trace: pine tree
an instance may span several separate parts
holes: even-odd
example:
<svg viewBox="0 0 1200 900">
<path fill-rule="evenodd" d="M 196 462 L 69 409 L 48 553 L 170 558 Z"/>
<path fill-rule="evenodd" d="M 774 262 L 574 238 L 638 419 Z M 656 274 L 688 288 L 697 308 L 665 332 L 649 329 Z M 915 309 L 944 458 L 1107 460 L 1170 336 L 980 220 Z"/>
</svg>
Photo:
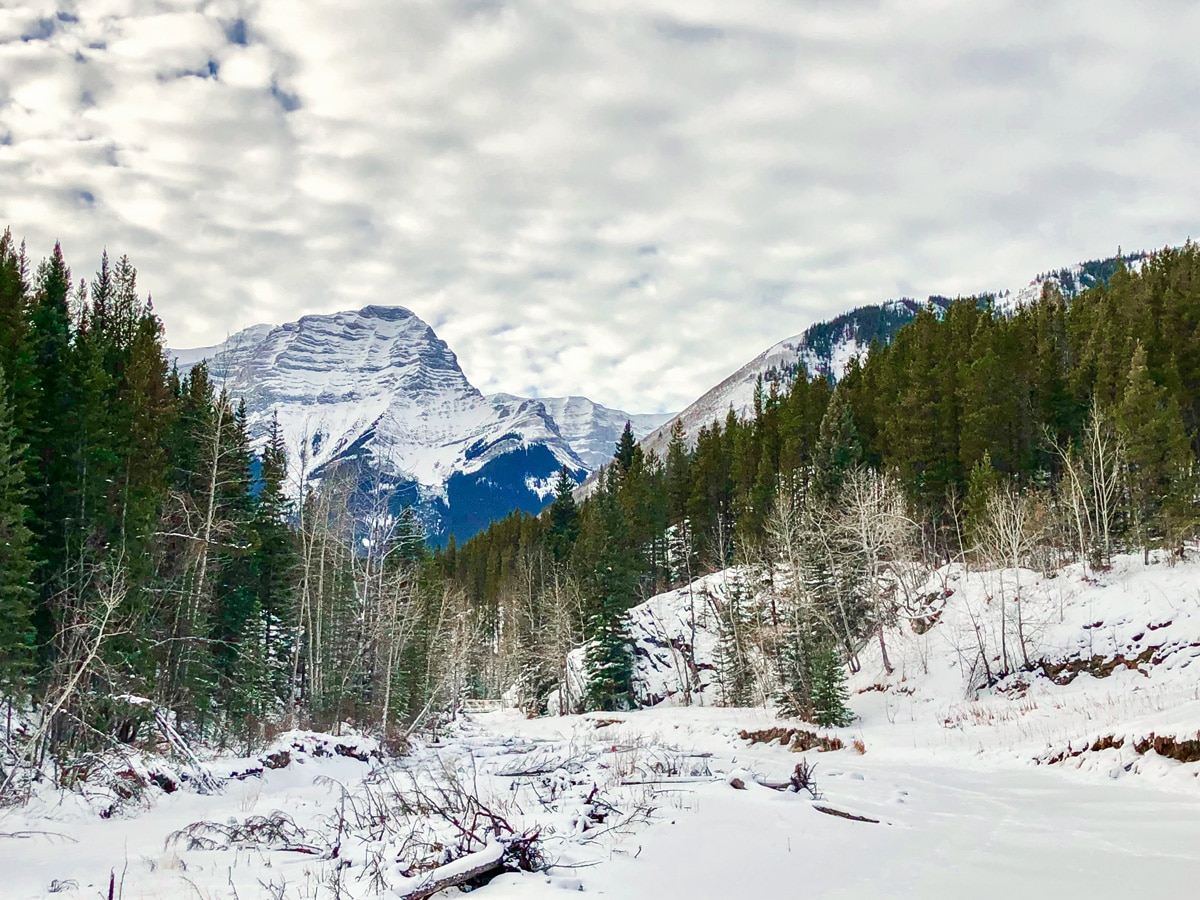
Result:
<svg viewBox="0 0 1200 900">
<path fill-rule="evenodd" d="M 1189 476 L 1194 463 L 1178 407 L 1165 388 L 1156 384 L 1149 373 L 1145 348 L 1138 342 L 1131 360 L 1124 395 L 1117 411 L 1117 425 L 1125 446 L 1134 529 L 1148 561 L 1150 547 L 1162 544 L 1172 512 L 1191 506 L 1193 485 Z"/>
<path fill-rule="evenodd" d="M 33 569 L 30 554 L 31 534 L 26 524 L 24 450 L 19 442 L 7 396 L 7 385 L 0 369 L 0 697 L 15 698 L 23 693 L 34 647 L 34 634 L 31 603 L 32 593 L 30 583 Z"/>
<path fill-rule="evenodd" d="M 561 562 L 568 558 L 579 532 L 579 518 L 574 496 L 575 484 L 565 464 L 560 470 L 555 489 L 555 498 L 549 510 L 549 531 L 547 539 L 552 554 L 555 560 Z"/>
<path fill-rule="evenodd" d="M 809 660 L 813 721 L 822 727 L 845 727 L 853 720 L 853 715 L 848 706 L 848 693 L 845 673 L 836 651 L 830 643 L 826 642 L 816 647 L 811 654 Z"/>
</svg>

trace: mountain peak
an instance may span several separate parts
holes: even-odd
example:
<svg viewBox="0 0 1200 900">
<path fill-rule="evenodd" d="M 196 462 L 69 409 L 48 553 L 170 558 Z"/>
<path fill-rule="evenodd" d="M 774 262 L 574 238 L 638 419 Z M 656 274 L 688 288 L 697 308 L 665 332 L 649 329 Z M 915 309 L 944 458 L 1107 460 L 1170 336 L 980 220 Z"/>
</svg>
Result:
<svg viewBox="0 0 1200 900">
<path fill-rule="evenodd" d="M 405 307 L 397 306 L 369 305 L 359 310 L 357 314 L 365 318 L 371 318 L 389 321 L 401 321 L 411 318 L 420 318 L 414 313 Z"/>
<path fill-rule="evenodd" d="M 633 421 L 639 438 L 666 416 L 637 416 L 606 408 L 583 397 L 532 399 L 499 394 L 486 397 L 468 381 L 451 349 L 420 317 L 405 307 L 370 305 L 358 310 L 308 315 L 280 326 L 254 326 L 213 347 L 173 351 L 181 370 L 207 358 L 214 377 L 247 403 L 249 431 L 255 444 L 264 441 L 277 414 L 295 476 L 318 477 L 333 464 L 350 463 L 358 466 L 363 479 L 371 477 L 364 466 L 378 469 L 403 491 L 404 501 L 422 508 L 434 534 L 452 531 L 461 539 L 518 508 L 533 512 L 541 508 L 562 465 L 578 477 L 611 458 L 615 441 L 627 420 Z"/>
</svg>

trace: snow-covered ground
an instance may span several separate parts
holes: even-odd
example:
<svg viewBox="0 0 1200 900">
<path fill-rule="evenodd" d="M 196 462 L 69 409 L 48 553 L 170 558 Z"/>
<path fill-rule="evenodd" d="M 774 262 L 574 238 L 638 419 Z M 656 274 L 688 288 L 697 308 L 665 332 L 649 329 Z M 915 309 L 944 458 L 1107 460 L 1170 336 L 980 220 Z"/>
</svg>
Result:
<svg viewBox="0 0 1200 900">
<path fill-rule="evenodd" d="M 78 793 L 40 794 L 28 808 L 0 812 L 0 896 L 106 898 L 110 879 L 123 898 L 394 897 L 418 887 L 446 854 L 472 853 L 460 868 L 503 851 L 504 842 L 537 833 L 544 871 L 500 875 L 480 890 L 482 899 L 558 897 L 563 889 L 619 898 L 837 897 L 842 898 L 1087 898 L 1120 894 L 1170 899 L 1193 897 L 1200 868 L 1200 760 L 1179 762 L 1155 751 L 1187 758 L 1200 727 L 1200 564 L 1122 558 L 1103 576 L 1070 567 L 1051 579 L 1033 571 L 1019 572 L 1027 650 L 1043 666 L 980 689 L 979 635 L 987 657 L 1000 651 L 1000 597 L 1009 629 L 1017 574 L 944 569 L 931 580 L 920 633 L 905 619 L 886 634 L 893 673 L 883 673 L 877 649 L 862 652 L 862 670 L 851 679 L 854 725 L 820 734 L 841 739 L 844 750 L 797 753 L 777 740 L 753 743 L 741 733 L 815 728 L 762 710 L 679 705 L 688 692 L 678 690 L 657 708 L 627 713 L 529 719 L 512 710 L 463 716 L 437 743 L 417 744 L 407 756 L 384 761 L 369 741 L 289 733 L 258 758 L 212 761 L 209 772 L 228 781 L 218 794 L 149 789 L 102 820 L 109 798 L 87 803 Z M 696 652 L 703 658 L 712 640 L 686 611 L 685 596 L 722 603 L 721 575 L 661 598 L 639 614 L 644 630 L 662 626 L 658 661 L 639 670 L 664 689 L 674 660 L 688 655 L 682 632 L 699 635 Z M 780 790 L 802 760 L 815 767 L 816 792 Z M 472 843 L 453 824 L 503 819 Z M 213 823 L 172 841 L 168 837 L 198 822 Z M 711 678 L 694 697 L 711 704 Z"/>
</svg>

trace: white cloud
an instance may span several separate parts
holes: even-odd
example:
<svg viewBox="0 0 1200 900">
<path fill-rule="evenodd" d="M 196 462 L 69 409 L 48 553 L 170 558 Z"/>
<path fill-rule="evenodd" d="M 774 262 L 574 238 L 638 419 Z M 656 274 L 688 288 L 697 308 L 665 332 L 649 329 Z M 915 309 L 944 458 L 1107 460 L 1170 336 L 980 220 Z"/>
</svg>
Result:
<svg viewBox="0 0 1200 900">
<path fill-rule="evenodd" d="M 1200 32 L 1200 10 L 1184 2 L 1118 3 L 717 0 L 429 0 L 338 2 L 331 0 L 90 0 L 32 3 L 0 11 L 0 216 L 42 253 L 59 237 L 78 274 L 90 273 L 103 245 L 134 258 L 176 345 L 207 345 L 246 325 L 373 303 L 406 304 L 436 327 L 481 389 L 585 395 L 633 410 L 681 407 L 768 344 L 847 307 L 897 296 L 1010 287 L 1044 269 L 1116 250 L 1179 242 L 1194 232 L 1200 191 L 1200 76 L 1191 37 Z"/>
</svg>

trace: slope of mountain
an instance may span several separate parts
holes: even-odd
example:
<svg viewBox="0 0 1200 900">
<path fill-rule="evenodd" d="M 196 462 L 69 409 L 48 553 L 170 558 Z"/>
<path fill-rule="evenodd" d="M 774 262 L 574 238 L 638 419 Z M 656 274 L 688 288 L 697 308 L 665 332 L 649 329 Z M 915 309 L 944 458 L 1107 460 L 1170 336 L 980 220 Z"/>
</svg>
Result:
<svg viewBox="0 0 1200 900">
<path fill-rule="evenodd" d="M 581 396 L 539 398 L 550 418 L 557 423 L 560 433 L 590 472 L 611 461 L 614 447 L 628 421 L 634 434 L 640 439 L 671 418 L 673 414 L 632 414 L 608 408 Z M 517 399 L 501 393 L 494 398 Z"/>
<path fill-rule="evenodd" d="M 562 465 L 580 479 L 608 455 L 626 418 L 637 421 L 639 437 L 664 417 L 633 417 L 577 397 L 543 401 L 502 394 L 486 397 L 467 380 L 450 348 L 415 313 L 400 307 L 369 306 L 359 311 L 307 316 L 279 327 L 254 326 L 213 347 L 172 351 L 182 370 L 206 358 L 215 377 L 246 402 L 252 441 L 264 442 L 276 415 L 289 450 L 296 480 L 321 477 L 333 463 L 354 463 L 364 484 L 381 472 L 396 490 L 397 503 L 414 503 L 422 512 L 432 539 L 439 542 L 452 534 L 463 540 L 493 519 L 517 509 L 540 510 Z M 564 433 L 551 411 L 561 414 L 567 425 Z"/>
<path fill-rule="evenodd" d="M 700 397 L 679 414 L 650 433 L 641 443 L 643 450 L 664 456 L 674 422 L 681 421 L 689 441 L 694 442 L 698 430 L 716 420 L 723 421 L 731 408 L 738 417 L 746 417 L 752 411 L 755 386 L 759 377 L 785 385 L 793 381 L 801 363 L 811 375 L 823 374 L 839 378 L 850 360 L 865 353 L 874 339 L 889 340 L 901 326 L 913 318 L 923 305 L 913 300 L 906 299 L 857 309 L 825 322 L 814 325 L 804 332 L 784 340 L 767 349 Z M 947 302 L 940 298 L 930 298 L 931 303 L 942 306 Z"/>
<path fill-rule="evenodd" d="M 908 298 L 858 308 L 827 321 L 814 324 L 801 333 L 786 339 L 767 349 L 696 400 L 684 410 L 649 433 L 641 442 L 642 450 L 664 456 L 674 422 L 680 420 L 691 443 L 701 427 L 725 418 L 731 409 L 741 418 L 752 411 L 755 384 L 760 376 L 767 382 L 776 381 L 786 384 L 793 380 L 801 363 L 810 375 L 825 374 L 836 380 L 841 377 L 850 361 L 867 353 L 873 341 L 889 342 L 898 330 L 928 304 L 938 313 L 952 302 L 944 296 L 932 296 L 924 303 Z M 980 296 L 980 300 L 991 300 L 1002 313 L 1038 300 L 1047 286 L 1057 287 L 1068 300 L 1084 290 L 1111 278 L 1121 262 L 1135 270 L 1148 255 L 1143 252 L 1115 258 L 1089 261 L 1035 276 L 1024 287 Z"/>
</svg>

